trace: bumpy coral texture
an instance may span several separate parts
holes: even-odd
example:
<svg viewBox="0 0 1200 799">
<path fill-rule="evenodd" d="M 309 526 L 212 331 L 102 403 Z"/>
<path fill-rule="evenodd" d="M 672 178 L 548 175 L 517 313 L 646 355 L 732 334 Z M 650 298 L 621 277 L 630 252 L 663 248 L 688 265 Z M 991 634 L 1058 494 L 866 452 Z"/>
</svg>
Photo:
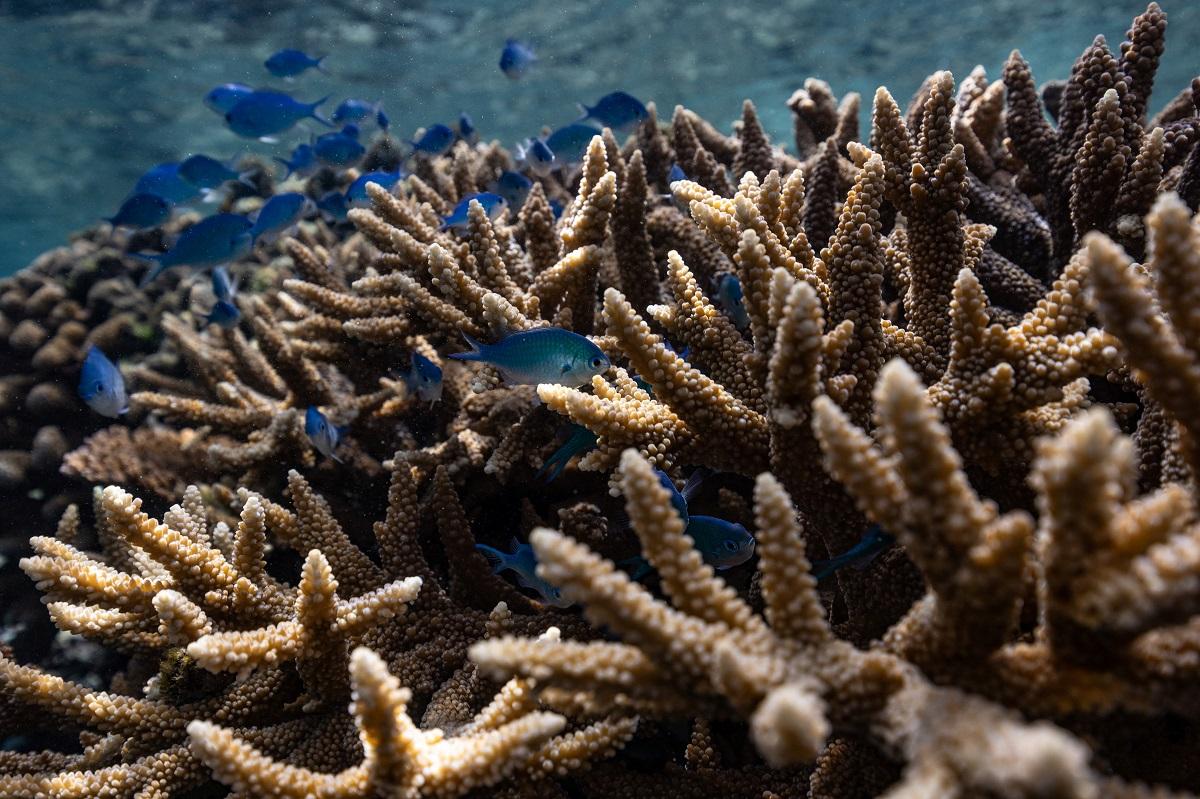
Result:
<svg viewBox="0 0 1200 799">
<path fill-rule="evenodd" d="M 1193 751 L 1200 742 L 1200 216 L 1200 84 L 1146 117 L 1167 16 L 1152 3 L 1114 52 L 1098 37 L 1065 80 L 1042 88 L 1015 51 L 997 81 L 978 68 L 958 84 L 947 71 L 930 75 L 905 109 L 880 88 L 868 136 L 858 132 L 859 99 L 811 78 L 790 98 L 795 146 L 773 145 L 749 101 L 730 135 L 683 107 L 650 114 L 627 141 L 599 130 L 580 165 L 537 180 L 522 208 L 496 220 L 472 203 L 465 230 L 441 230 L 441 216 L 515 164 L 500 145 L 458 142 L 447 156 L 421 157 L 393 192 L 369 184 L 370 203 L 339 226 L 316 220 L 236 266 L 253 275 L 236 329 L 204 328 L 176 286 L 149 311 L 70 302 L 72 267 L 41 264 L 0 293 L 9 346 L 66 372 L 87 336 L 146 319 L 162 336 L 130 370 L 132 423 L 97 430 L 65 459 L 63 483 L 95 490 L 92 513 L 70 506 L 53 537 L 34 535 L 20 564 L 58 628 L 114 651 L 123 669 L 102 689 L 0 651 L 0 719 L 77 747 L 0 753 L 0 797 L 170 797 L 196 789 L 240 797 L 1079 797 L 1168 797 L 1200 791 Z M 494 368 L 452 360 L 464 333 L 485 340 L 549 325 L 590 336 L 614 364 L 584 387 L 505 385 Z M 743 523 L 756 539 L 755 559 L 719 573 L 704 561 L 656 469 L 680 484 L 702 467 L 707 476 L 689 510 Z M 490 570 L 474 543 L 504 547 L 512 536 L 533 546 L 540 576 L 575 605 L 555 609 Z M 813 563 L 850 551 L 873 523 L 896 540 L 875 557 L 818 579 Z M 417 352 L 444 368 L 444 396 L 430 407 L 399 379 Z M 303 430 L 310 404 L 347 429 L 337 462 L 317 454 Z M 568 427 L 597 441 L 552 482 L 537 473 Z M 749 326 L 738 329 L 716 291 L 728 274 L 740 279 Z M 315 196 L 357 175 L 324 169 L 304 189 Z M 396 144 L 381 136 L 368 156 L 375 167 L 395 164 Z M 635 580 L 627 566 L 639 554 L 653 570 Z M 103 256 L 120 265 L 122 241 L 112 239 Z M 688 179 L 666 183 L 674 163 Z"/>
</svg>

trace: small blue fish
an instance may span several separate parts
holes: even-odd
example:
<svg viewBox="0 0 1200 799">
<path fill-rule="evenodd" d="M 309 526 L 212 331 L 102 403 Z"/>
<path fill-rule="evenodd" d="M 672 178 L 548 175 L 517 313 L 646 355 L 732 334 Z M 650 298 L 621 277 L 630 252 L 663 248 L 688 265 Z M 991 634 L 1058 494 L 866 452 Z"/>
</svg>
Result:
<svg viewBox="0 0 1200 799">
<path fill-rule="evenodd" d="M 466 112 L 461 112 L 457 124 L 458 136 L 469 143 L 475 143 L 478 138 L 477 132 L 472 119 Z"/>
<path fill-rule="evenodd" d="M 330 117 L 335 124 L 342 124 L 350 122 L 359 122 L 377 113 L 381 107 L 380 101 L 371 102 L 359 99 L 350 98 L 341 102 Z"/>
<path fill-rule="evenodd" d="M 499 69 L 509 78 L 515 80 L 524 76 L 527 72 L 538 60 L 537 56 L 531 47 L 515 39 L 509 38 L 505 43 L 499 62 Z"/>
<path fill-rule="evenodd" d="M 886 532 L 878 525 L 872 525 L 864 534 L 862 538 L 854 547 L 842 554 L 826 560 L 814 562 L 812 565 L 814 577 L 819 581 L 827 577 L 847 565 L 860 569 L 864 568 L 878 556 L 895 542 L 895 537 Z"/>
<path fill-rule="evenodd" d="M 324 194 L 316 201 L 316 205 L 319 210 L 337 222 L 345 221 L 348 216 L 349 207 L 346 195 L 338 191 L 332 191 Z"/>
<path fill-rule="evenodd" d="M 685 532 L 693 541 L 707 563 L 717 570 L 725 570 L 744 563 L 752 557 L 756 543 L 754 538 L 741 524 L 703 515 L 691 514 Z"/>
<path fill-rule="evenodd" d="M 240 318 L 240 311 L 234 303 L 219 299 L 211 308 L 204 321 L 205 325 L 216 324 L 225 329 L 233 329 L 238 325 Z"/>
<path fill-rule="evenodd" d="M 256 240 L 266 237 L 270 238 L 296 224 L 312 204 L 305 195 L 294 192 L 275 194 L 259 210 L 249 234 Z"/>
<path fill-rule="evenodd" d="M 232 302 L 236 294 L 237 287 L 224 266 L 218 266 L 213 269 L 212 276 L 212 291 L 218 301 Z"/>
<path fill-rule="evenodd" d="M 316 155 L 322 162 L 337 167 L 348 167 L 358 162 L 365 153 L 365 147 L 357 140 L 358 128 L 352 125 L 347 125 L 341 131 L 323 134 L 317 138 L 313 148 Z"/>
<path fill-rule="evenodd" d="M 750 326 L 750 318 L 744 304 L 744 295 L 739 279 L 733 273 L 725 273 L 720 280 L 718 290 L 718 301 L 724 311 L 730 318 L 739 330 L 743 330 Z"/>
<path fill-rule="evenodd" d="M 254 184 L 250 179 L 251 172 L 240 173 L 214 158 L 201 154 L 189 156 L 180 164 L 178 170 L 179 176 L 199 189 L 214 189 L 229 181 L 237 181 L 253 188 Z"/>
<path fill-rule="evenodd" d="M 516 148 L 516 158 L 527 169 L 536 175 L 544 177 L 549 175 L 556 166 L 555 154 L 543 139 L 532 139 L 518 144 Z"/>
<path fill-rule="evenodd" d="M 688 180 L 689 179 L 684 171 L 677 163 L 673 163 L 669 171 L 667 179 L 668 185 L 669 185 L 678 181 Z"/>
<path fill-rule="evenodd" d="M 437 156 L 446 152 L 456 139 L 454 130 L 443 124 L 438 123 L 427 128 L 419 139 L 411 142 L 414 152 L 420 152 L 432 156 Z"/>
<path fill-rule="evenodd" d="M 554 199 L 550 199 L 549 204 L 555 219 L 560 219 L 566 207 L 559 201 Z"/>
<path fill-rule="evenodd" d="M 270 91 L 256 91 L 238 102 L 225 116 L 228 127 L 235 133 L 246 138 L 266 139 L 288 130 L 303 119 L 312 118 L 325 125 L 332 126 L 330 122 L 319 115 L 316 109 L 329 98 L 324 97 L 313 103 L 301 103 L 285 93 Z"/>
<path fill-rule="evenodd" d="M 173 204 L 183 203 L 197 196 L 198 190 L 180 176 L 179 171 L 180 164 L 176 162 L 167 162 L 155 166 L 142 175 L 136 183 L 131 194 L 154 194 Z"/>
<path fill-rule="evenodd" d="M 442 380 L 442 369 L 433 362 L 415 351 L 412 355 L 412 365 L 402 378 L 408 390 L 420 400 L 431 404 L 435 403 L 441 399 L 443 385 Z"/>
<path fill-rule="evenodd" d="M 293 148 L 289 161 L 275 156 L 274 160 L 286 167 L 287 171 L 282 180 L 286 180 L 293 175 L 306 176 L 316 171 L 318 164 L 316 153 L 312 146 L 308 144 L 302 143 Z"/>
<path fill-rule="evenodd" d="M 148 228 L 157 226 L 169 219 L 171 212 L 171 203 L 156 194 L 144 193 L 133 195 L 124 201 L 116 214 L 106 220 L 114 226 L 124 226 L 140 228 Z"/>
<path fill-rule="evenodd" d="M 615 131 L 629 131 L 639 122 L 649 116 L 646 107 L 638 100 L 625 92 L 617 91 L 604 96 L 593 106 L 579 105 L 584 114 L 580 121 L 586 120 L 596 123 L 601 127 L 608 127 Z"/>
<path fill-rule="evenodd" d="M 580 123 L 573 123 L 553 131 L 545 140 L 545 144 L 552 152 L 555 166 L 564 168 L 573 164 L 581 162 L 592 139 L 599 134 L 595 127 Z"/>
<path fill-rule="evenodd" d="M 302 73 L 311 68 L 315 68 L 323 72 L 322 63 L 326 56 L 315 58 L 309 56 L 300 50 L 292 49 L 282 49 L 269 57 L 264 63 L 265 68 L 274 76 L 284 78 L 293 77 Z"/>
<path fill-rule="evenodd" d="M 375 183 L 386 189 L 391 191 L 400 180 L 407 176 L 406 172 L 399 167 L 393 172 L 375 171 L 364 173 L 355 180 L 346 191 L 345 198 L 347 204 L 351 207 L 361 207 L 369 205 L 370 201 L 366 191 L 367 183 Z"/>
<path fill-rule="evenodd" d="M 507 204 L 503 197 L 497 194 L 489 192 L 467 195 L 454 208 L 451 213 L 443 219 L 441 230 L 466 228 L 468 221 L 469 204 L 473 201 L 480 202 L 490 219 L 495 220 L 501 218 L 507 209 Z"/>
<path fill-rule="evenodd" d="M 711 474 L 710 470 L 697 468 L 689 477 L 682 491 L 677 488 L 674 482 L 666 473 L 659 469 L 655 469 L 660 485 L 671 493 L 670 502 L 685 524 L 689 524 L 689 517 L 688 504 L 698 491 L 703 481 Z"/>
<path fill-rule="evenodd" d="M 182 266 L 203 267 L 226 263 L 237 259 L 249 252 L 252 242 L 250 231 L 252 224 L 245 216 L 221 212 L 201 220 L 184 231 L 171 249 L 164 253 L 138 256 L 156 262 L 140 283 L 143 287 L 152 281 L 168 268 Z"/>
<path fill-rule="evenodd" d="M 96 346 L 92 344 L 87 351 L 81 372 L 78 390 L 79 396 L 92 410 L 108 418 L 116 418 L 128 412 L 128 401 L 123 377 L 114 363 Z"/>
<path fill-rule="evenodd" d="M 377 110 L 375 116 L 375 120 L 378 127 L 386 133 L 389 129 L 390 125 L 390 120 L 382 108 Z"/>
<path fill-rule="evenodd" d="M 567 429 L 571 431 L 564 444 L 549 457 L 535 476 L 535 480 L 540 479 L 546 474 L 546 483 L 552 482 L 559 476 L 574 457 L 595 448 L 598 442 L 598 437 L 590 429 L 571 422 Z"/>
<path fill-rule="evenodd" d="M 315 406 L 309 406 L 306 412 L 305 423 L 305 431 L 314 447 L 325 456 L 331 458 L 338 463 L 342 463 L 335 453 L 346 428 L 336 426 L 329 422 L 325 415 Z"/>
<path fill-rule="evenodd" d="M 506 553 L 484 544 L 476 544 L 476 548 L 486 557 L 493 570 L 497 574 L 506 570 L 513 572 L 521 586 L 537 592 L 544 604 L 559 608 L 571 607 L 574 603 L 562 597 L 560 590 L 538 576 L 536 572 L 537 562 L 535 553 L 529 544 L 516 542 L 515 538 L 510 545 L 513 549 L 512 553 Z"/>
<path fill-rule="evenodd" d="M 239 83 L 225 83 L 211 89 L 204 97 L 204 102 L 206 106 L 217 113 L 224 114 L 231 110 L 238 102 L 253 93 L 254 89 L 247 85 Z"/>
<path fill-rule="evenodd" d="M 497 369 L 508 385 L 553 383 L 576 388 L 590 382 L 593 376 L 604 373 L 610 366 L 609 358 L 589 338 L 561 328 L 543 327 L 510 334 L 493 345 L 482 344 L 463 333 L 464 337 L 472 348 L 471 352 L 451 354 L 450 358 L 463 361 L 477 361 L 489 364 Z"/>
<path fill-rule="evenodd" d="M 497 194 L 503 198 L 510 208 L 522 208 L 533 184 L 530 179 L 518 172 L 510 171 L 505 171 L 490 185 L 491 192 Z"/>
</svg>

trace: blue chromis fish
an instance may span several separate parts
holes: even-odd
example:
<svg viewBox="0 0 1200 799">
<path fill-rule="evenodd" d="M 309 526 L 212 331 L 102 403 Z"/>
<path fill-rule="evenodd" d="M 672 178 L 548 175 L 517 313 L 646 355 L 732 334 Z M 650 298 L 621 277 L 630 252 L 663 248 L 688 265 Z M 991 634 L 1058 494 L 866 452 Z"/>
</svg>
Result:
<svg viewBox="0 0 1200 799">
<path fill-rule="evenodd" d="M 672 184 L 678 181 L 688 180 L 688 177 L 678 163 L 673 163 L 669 171 L 667 178 L 668 185 Z"/>
<path fill-rule="evenodd" d="M 148 228 L 157 226 L 169 219 L 171 212 L 171 204 L 165 199 L 155 194 L 147 193 L 133 194 L 124 201 L 115 215 L 106 219 L 114 226 L 125 226 L 139 228 Z"/>
<path fill-rule="evenodd" d="M 271 55 L 264 63 L 265 68 L 274 76 L 284 78 L 294 77 L 313 67 L 323 72 L 322 63 L 326 56 L 314 58 L 299 50 L 293 49 L 282 49 Z"/>
<path fill-rule="evenodd" d="M 576 387 L 590 382 L 592 377 L 604 373 L 610 366 L 609 359 L 596 344 L 582 335 L 558 327 L 543 327 L 510 334 L 497 343 L 491 345 L 483 344 L 463 334 L 472 351 L 448 356 L 455 360 L 483 362 L 495 367 L 508 384 L 538 384 L 545 383 Z"/>
<path fill-rule="evenodd" d="M 316 171 L 318 164 L 315 150 L 310 144 L 300 143 L 292 151 L 288 160 L 277 157 L 273 159 L 288 169 L 282 180 L 286 180 L 293 175 L 306 176 Z"/>
<path fill-rule="evenodd" d="M 894 543 L 895 537 L 886 532 L 878 525 L 872 525 L 854 547 L 842 554 L 826 560 L 813 562 L 814 577 L 819 581 L 848 565 L 861 569 L 866 567 L 871 561 Z"/>
<path fill-rule="evenodd" d="M 338 222 L 346 220 L 350 209 L 346 195 L 338 191 L 331 191 L 324 194 L 315 202 L 319 211 Z"/>
<path fill-rule="evenodd" d="M 583 426 L 572 422 L 567 428 L 570 432 L 565 442 L 548 458 L 535 476 L 535 480 L 546 476 L 546 483 L 553 482 L 563 471 L 573 458 L 595 448 L 598 442 L 598 438 L 595 433 Z"/>
<path fill-rule="evenodd" d="M 726 273 L 720 279 L 718 286 L 718 301 L 722 308 L 739 330 L 745 330 L 750 324 L 750 318 L 744 304 L 744 296 L 741 284 L 737 276 L 731 273 Z"/>
<path fill-rule="evenodd" d="M 324 163 L 337 167 L 346 167 L 357 163 L 365 153 L 365 148 L 358 140 L 358 128 L 352 125 L 347 125 L 340 131 L 324 134 L 318 137 L 313 146 L 316 156 Z"/>
<path fill-rule="evenodd" d="M 218 266 L 213 269 L 212 276 L 212 291 L 217 300 L 229 302 L 232 302 L 236 294 L 237 288 L 235 283 L 224 266 Z"/>
<path fill-rule="evenodd" d="M 417 352 L 412 352 L 412 366 L 403 376 L 403 381 L 409 391 L 421 401 L 433 404 L 441 399 L 443 385 L 442 378 L 442 369 L 434 362 Z"/>
<path fill-rule="evenodd" d="M 509 78 L 515 80 L 523 77 L 538 59 L 534 51 L 530 46 L 510 37 L 505 43 L 499 62 L 499 68 Z"/>
<path fill-rule="evenodd" d="M 296 223 L 310 207 L 311 203 L 305 195 L 295 192 L 287 192 L 272 196 L 261 208 L 258 212 L 250 232 L 252 239 L 269 238 L 289 228 Z"/>
<path fill-rule="evenodd" d="M 128 412 L 128 400 L 123 377 L 115 364 L 96 346 L 92 344 L 87 351 L 80 376 L 78 391 L 80 397 L 92 410 L 108 418 L 116 418 Z"/>
<path fill-rule="evenodd" d="M 410 142 L 413 148 L 414 153 L 418 152 L 433 156 L 441 155 L 447 151 L 455 140 L 455 131 L 441 122 L 428 127 L 419 139 Z"/>
<path fill-rule="evenodd" d="M 249 252 L 252 242 L 251 230 L 252 224 L 244 215 L 222 213 L 213 215 L 201 220 L 184 231 L 172 247 L 165 253 L 139 256 L 156 262 L 143 279 L 141 285 L 146 286 L 168 268 L 181 266 L 206 267 L 233 261 Z"/>
<path fill-rule="evenodd" d="M 238 102 L 225 116 L 227 125 L 235 133 L 246 138 L 266 139 L 290 129 L 303 119 L 311 118 L 328 126 L 332 124 L 318 114 L 316 109 L 329 98 L 322 98 L 313 103 L 303 103 L 282 92 L 268 91 L 255 91 Z"/>
<path fill-rule="evenodd" d="M 229 111 L 241 100 L 253 93 L 254 89 L 247 85 L 239 83 L 227 83 L 216 86 L 204 96 L 204 104 L 213 111 L 223 114 Z"/>
<path fill-rule="evenodd" d="M 530 179 L 518 172 L 510 171 L 504 171 L 489 187 L 492 192 L 502 197 L 510 208 L 518 209 L 522 207 L 533 185 Z"/>
<path fill-rule="evenodd" d="M 217 300 L 211 308 L 205 319 L 205 324 L 216 324 L 225 329 L 234 329 L 240 321 L 240 311 L 234 303 L 224 300 Z"/>
<path fill-rule="evenodd" d="M 469 143 L 474 143 L 478 138 L 477 131 L 471 117 L 465 112 L 461 112 L 457 124 L 457 132 L 460 138 Z"/>
<path fill-rule="evenodd" d="M 463 228 L 467 226 L 470 202 L 475 201 L 481 204 L 489 217 L 493 220 L 501 218 L 507 209 L 507 204 L 503 197 L 497 194 L 489 192 L 483 192 L 469 195 L 460 200 L 449 215 L 443 218 L 442 230 Z"/>
<path fill-rule="evenodd" d="M 615 131 L 627 131 L 649 115 L 646 107 L 636 98 L 622 91 L 617 91 L 604 96 L 593 106 L 579 105 L 584 114 L 580 121 L 591 121 L 602 127 L 608 127 Z"/>
<path fill-rule="evenodd" d="M 375 115 L 381 107 L 380 101 L 371 102 L 359 99 L 350 98 L 342 101 L 333 112 L 330 118 L 336 124 L 359 122 Z"/>
<path fill-rule="evenodd" d="M 540 596 L 542 603 L 559 608 L 571 607 L 574 603 L 562 597 L 560 590 L 538 576 L 536 572 L 537 562 L 535 553 L 529 544 L 516 542 L 515 538 L 510 545 L 513 550 L 510 554 L 483 544 L 476 544 L 476 548 L 487 558 L 495 574 L 506 570 L 514 572 L 520 586 L 533 590 Z"/>
<path fill-rule="evenodd" d="M 142 175 L 136 183 L 131 194 L 154 194 L 173 204 L 183 203 L 197 196 L 199 192 L 194 186 L 186 181 L 179 173 L 180 164 L 176 162 L 169 162 L 156 165 Z"/>
<path fill-rule="evenodd" d="M 401 179 L 407 175 L 399 166 L 394 172 L 374 171 L 362 174 L 354 181 L 346 191 L 345 198 L 347 205 L 351 207 L 363 207 L 369 205 L 370 201 L 366 191 L 367 183 L 375 183 L 387 190 L 391 191 Z"/>
<path fill-rule="evenodd" d="M 555 130 L 546 138 L 545 143 L 552 153 L 555 166 L 564 167 L 581 162 L 592 139 L 600 133 L 593 127 L 580 123 L 573 123 Z"/>
<path fill-rule="evenodd" d="M 214 189 L 229 181 L 238 181 L 251 187 L 255 187 L 250 178 L 251 172 L 240 173 L 223 163 L 207 155 L 198 154 L 190 156 L 180 163 L 178 173 L 182 178 L 196 187 L 203 190 Z"/>
<path fill-rule="evenodd" d="M 755 539 L 741 524 L 703 515 L 690 514 L 685 533 L 693 540 L 695 546 L 701 553 L 706 563 L 718 570 L 725 570 L 746 562 L 754 553 Z"/>
<path fill-rule="evenodd" d="M 536 175 L 544 177 L 549 175 L 556 166 L 555 154 L 543 139 L 532 139 L 518 144 L 516 148 L 516 158 L 527 169 Z"/>
<path fill-rule="evenodd" d="M 315 406 L 309 406 L 306 412 L 305 423 L 305 431 L 310 441 L 319 452 L 337 462 L 342 463 L 335 453 L 346 429 L 332 424 L 322 412 Z"/>
</svg>

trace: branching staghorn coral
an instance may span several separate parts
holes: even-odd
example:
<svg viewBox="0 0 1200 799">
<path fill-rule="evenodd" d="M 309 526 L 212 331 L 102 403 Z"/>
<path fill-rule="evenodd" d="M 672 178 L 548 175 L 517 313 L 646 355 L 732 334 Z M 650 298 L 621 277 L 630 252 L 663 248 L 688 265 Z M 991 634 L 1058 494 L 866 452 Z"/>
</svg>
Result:
<svg viewBox="0 0 1200 799">
<path fill-rule="evenodd" d="M 163 346 L 127 373 L 136 390 L 131 423 L 101 430 L 67 458 L 65 477 L 185 501 L 153 524 L 115 529 L 101 503 L 95 545 L 76 513 L 25 562 L 47 591 L 53 622 L 116 653 L 125 671 L 90 682 L 61 679 L 49 659 L 6 652 L 0 718 L 33 729 L 42 690 L 66 694 L 79 750 L 0 754 L 0 794 L 174 796 L 215 776 L 238 796 L 838 796 L 1149 797 L 1200 790 L 1190 754 L 1199 740 L 1196 670 L 1195 333 L 1197 115 L 1191 88 L 1146 119 L 1166 18 L 1152 4 L 1116 54 L 1095 42 L 1067 81 L 1038 90 L 1017 56 L 995 82 L 979 67 L 957 85 L 947 72 L 929 76 L 906 108 L 877 91 L 871 133 L 857 131 L 858 99 L 811 78 L 791 99 L 795 153 L 773 145 L 750 102 L 730 135 L 682 106 L 660 121 L 654 105 L 629 140 L 598 130 L 581 164 L 536 177 L 523 207 L 493 217 L 471 204 L 464 227 L 442 229 L 443 216 L 515 164 L 500 145 L 457 142 L 446 156 L 422 157 L 391 191 L 374 184 L 346 223 L 311 219 L 275 248 L 260 248 L 236 328 L 199 327 L 195 311 L 161 300 Z M 505 386 L 492 368 L 452 360 L 466 334 L 490 343 L 507 333 L 550 324 L 590 336 L 614 365 L 584 388 Z M 705 474 L 690 510 L 746 525 L 759 558 L 716 574 L 704 562 L 651 466 L 678 483 Z M 531 540 L 542 576 L 580 606 L 551 610 L 490 570 L 474 544 L 504 545 Z M 310 404 L 347 429 L 334 461 L 317 454 L 300 423 Z M 418 352 L 445 370 L 441 402 L 419 402 L 401 378 Z M 579 425 L 597 442 L 559 473 L 538 469 Z M 740 279 L 749 326 L 740 331 L 716 289 L 727 274 Z M 358 171 L 321 170 L 304 189 L 312 196 L 349 184 Z M 873 523 L 896 545 L 852 558 Z M 395 145 L 381 135 L 370 158 L 395 167 Z M 113 487 L 100 496 L 125 508 L 128 495 Z M 691 179 L 666 185 L 672 163 Z"/>
</svg>

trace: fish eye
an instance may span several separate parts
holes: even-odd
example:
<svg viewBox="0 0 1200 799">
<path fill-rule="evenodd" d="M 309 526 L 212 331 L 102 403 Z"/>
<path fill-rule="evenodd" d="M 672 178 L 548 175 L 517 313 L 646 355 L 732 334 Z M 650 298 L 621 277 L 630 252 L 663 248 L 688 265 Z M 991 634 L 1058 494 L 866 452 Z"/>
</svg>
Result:
<svg viewBox="0 0 1200 799">
<path fill-rule="evenodd" d="M 736 552 L 738 549 L 736 542 L 730 539 L 726 539 L 723 543 L 725 549 L 730 552 Z"/>
<path fill-rule="evenodd" d="M 591 360 L 590 365 L 594 368 L 601 368 L 603 362 L 601 358 L 596 357 Z"/>
</svg>

